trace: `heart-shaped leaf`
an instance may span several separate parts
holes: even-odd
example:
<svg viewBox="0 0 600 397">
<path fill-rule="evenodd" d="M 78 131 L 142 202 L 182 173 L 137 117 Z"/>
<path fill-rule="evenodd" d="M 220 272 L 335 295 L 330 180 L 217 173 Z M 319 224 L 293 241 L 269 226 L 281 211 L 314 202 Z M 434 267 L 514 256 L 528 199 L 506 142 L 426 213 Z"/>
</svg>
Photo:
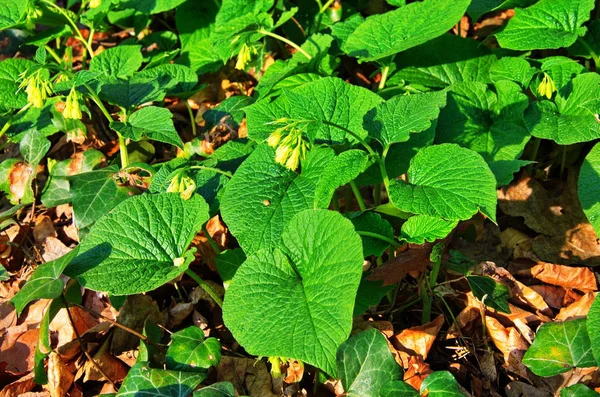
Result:
<svg viewBox="0 0 600 397">
<path fill-rule="evenodd" d="M 178 147 L 183 148 L 183 144 L 173 123 L 172 118 L 173 116 L 170 110 L 166 108 L 161 108 L 154 106 L 147 106 L 135 112 L 129 116 L 126 123 L 115 121 L 110 123 L 111 128 L 120 133 L 125 137 L 138 142 L 144 136 L 152 140 L 167 143 Z"/>
<path fill-rule="evenodd" d="M 591 343 L 591 347 L 593 355 L 597 363 L 600 363 L 600 298 L 597 297 L 594 301 L 590 309 L 587 319 L 586 327 L 588 331 L 589 336 Z"/>
<path fill-rule="evenodd" d="M 80 246 L 79 254 L 64 271 L 71 277 L 77 277 L 82 286 L 97 291 L 105 291 L 115 295 L 127 295 L 153 290 L 178 276 L 185 271 L 194 258 L 193 251 L 186 250 L 195 234 L 209 218 L 207 204 L 200 196 L 194 195 L 188 200 L 183 200 L 178 193 L 164 193 L 155 195 L 147 194 L 133 197 L 123 202 L 94 224 Z"/>
<path fill-rule="evenodd" d="M 221 344 L 216 338 L 212 337 L 205 339 L 203 330 L 196 326 L 190 326 L 171 335 L 171 343 L 166 354 L 166 362 L 169 369 L 193 372 L 200 372 L 218 364 L 221 357 Z"/>
<path fill-rule="evenodd" d="M 449 371 L 436 371 L 425 378 L 421 385 L 420 390 L 421 396 L 440 397 L 465 397 L 465 394 L 461 390 L 456 380 Z"/>
<path fill-rule="evenodd" d="M 504 313 L 511 313 L 510 308 L 507 301 L 510 297 L 509 289 L 503 284 L 497 282 L 492 278 L 484 276 L 467 276 L 467 280 L 472 291 L 475 297 L 481 301 L 486 305 Z"/>
<path fill-rule="evenodd" d="M 600 202 L 597 197 L 600 197 L 600 144 L 596 144 L 588 154 L 583 163 L 579 174 L 578 185 L 578 194 L 583 210 L 598 236 L 600 236 Z"/>
<path fill-rule="evenodd" d="M 129 371 L 120 388 L 117 396 L 158 396 L 181 397 L 189 397 L 193 391 L 206 377 L 205 373 L 173 371 L 150 368 L 147 362 L 138 362 Z"/>
<path fill-rule="evenodd" d="M 576 384 L 571 386 L 563 388 L 560 392 L 560 397 L 596 397 L 600 396 L 599 393 L 591 389 L 583 384 Z"/>
<path fill-rule="evenodd" d="M 417 215 L 409 218 L 402 226 L 401 234 L 400 238 L 409 243 L 418 244 L 424 244 L 425 241 L 434 242 L 435 240 L 444 238 L 455 228 L 458 223 L 458 220 L 447 220 L 426 215 Z"/>
<path fill-rule="evenodd" d="M 250 256 L 237 271 L 226 293 L 222 317 L 236 339 L 251 354 L 290 357 L 315 365 L 331 375 L 336 373 L 336 352 L 339 346 L 348 336 L 351 330 L 354 301 L 361 276 L 363 259 L 360 239 L 350 222 L 338 213 L 325 210 L 306 210 L 294 216 L 285 228 L 280 248 L 271 251 L 261 250 Z"/>
</svg>

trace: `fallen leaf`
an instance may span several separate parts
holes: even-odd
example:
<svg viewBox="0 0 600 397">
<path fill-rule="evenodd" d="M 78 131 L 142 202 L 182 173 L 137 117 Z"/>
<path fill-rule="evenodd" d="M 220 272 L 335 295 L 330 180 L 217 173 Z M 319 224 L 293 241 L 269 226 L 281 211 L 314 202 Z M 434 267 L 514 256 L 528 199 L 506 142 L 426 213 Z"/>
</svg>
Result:
<svg viewBox="0 0 600 397">
<path fill-rule="evenodd" d="M 433 245 L 432 243 L 426 243 L 422 245 L 409 244 L 409 249 L 380 266 L 374 269 L 372 273 L 369 275 L 368 280 L 375 281 L 383 281 L 382 286 L 394 285 L 400 281 L 410 272 L 423 272 L 430 263 L 430 256 Z"/>
<path fill-rule="evenodd" d="M 56 237 L 57 235 L 56 230 L 52 221 L 50 217 L 46 215 L 42 215 L 37 218 L 35 226 L 33 228 L 33 233 L 35 242 L 39 244 L 43 243 L 48 237 Z"/>
<path fill-rule="evenodd" d="M 575 302 L 566 307 L 562 308 L 555 318 L 556 321 L 562 321 L 573 320 L 586 317 L 595 298 L 597 294 L 593 292 L 589 292 Z"/>
<path fill-rule="evenodd" d="M 45 262 L 49 262 L 57 259 L 69 253 L 72 249 L 66 246 L 62 241 L 55 237 L 49 236 L 45 240 L 42 246 L 43 250 L 42 256 Z"/>
<path fill-rule="evenodd" d="M 28 329 L 27 324 L 21 324 L 8 329 L 0 347 L 0 372 L 4 371 L 13 375 L 22 375 L 32 370 L 34 362 L 35 347 L 39 334 L 39 329 Z"/>
<path fill-rule="evenodd" d="M 533 277 L 545 283 L 570 289 L 576 289 L 583 292 L 597 291 L 597 284 L 595 275 L 588 267 L 574 267 L 541 262 L 529 269 L 522 270 L 516 273 L 516 275 Z"/>
<path fill-rule="evenodd" d="M 550 397 L 553 395 L 545 391 L 539 389 L 526 383 L 518 381 L 513 381 L 508 384 L 505 388 L 505 390 L 507 397 L 521 397 L 525 396 L 530 397 Z"/>
<path fill-rule="evenodd" d="M 562 287 L 552 285 L 542 284 L 537 285 L 532 285 L 529 287 L 539 294 L 549 306 L 555 309 L 559 309 L 563 307 L 563 302 L 566 294 L 566 290 Z"/>
<path fill-rule="evenodd" d="M 512 228 L 508 228 L 498 234 L 502 244 L 498 245 L 498 249 L 505 248 L 511 251 L 514 258 L 524 258 L 531 259 L 535 261 L 539 260 L 532 250 L 532 238 L 518 230 Z"/>
<path fill-rule="evenodd" d="M 408 359 L 405 374 L 404 372 L 403 380 L 417 390 L 420 390 L 421 384 L 426 377 L 430 374 L 434 372 L 427 363 L 424 362 L 424 358 L 419 355 L 417 356 L 413 356 Z"/>
<path fill-rule="evenodd" d="M 272 389 L 272 380 L 266 365 L 263 361 L 254 359 L 228 356 L 223 356 L 217 367 L 217 382 L 226 381 L 231 382 L 240 395 L 245 395 L 267 397 L 279 397 L 279 394 L 274 393 Z"/>
<path fill-rule="evenodd" d="M 176 304 L 168 310 L 167 328 L 172 329 L 183 322 L 186 318 L 190 316 L 194 310 L 194 304 L 190 302 L 182 302 Z"/>
<path fill-rule="evenodd" d="M 50 323 L 49 329 L 56 335 L 58 348 L 76 339 L 76 334 L 66 309 L 62 307 Z M 80 335 L 85 334 L 89 329 L 93 328 L 99 324 L 99 320 L 95 317 L 83 310 L 77 307 L 70 307 L 70 312 L 73 319 L 73 323 Z"/>
<path fill-rule="evenodd" d="M 17 380 L 3 387 L 3 388 L 0 392 L 0 397 L 17 397 L 22 395 L 32 390 L 36 385 L 33 380 L 34 380 L 34 373 L 32 372 Z"/>
<path fill-rule="evenodd" d="M 10 187 L 10 191 L 12 195 L 12 200 L 16 202 L 20 201 L 25 195 L 27 189 L 30 189 L 29 183 L 34 172 L 33 168 L 24 162 L 17 162 L 13 167 L 9 175 Z"/>
<path fill-rule="evenodd" d="M 107 377 L 114 382 L 121 382 L 127 374 L 128 370 L 127 366 L 122 361 L 110 354 L 108 349 L 109 344 L 108 340 L 102 344 L 100 348 L 92 357 L 94 361 L 87 360 L 82 368 L 83 378 L 83 382 L 92 381 L 107 381 L 106 377 L 99 371 L 96 365 L 100 367 Z"/>
<path fill-rule="evenodd" d="M 392 342 L 399 355 L 404 368 L 408 368 L 408 364 L 411 356 L 420 356 L 426 359 L 430 349 L 435 341 L 440 330 L 444 322 L 444 315 L 439 315 L 435 320 L 423 325 L 410 328 L 404 330 L 393 338 Z"/>
<path fill-rule="evenodd" d="M 47 387 L 52 397 L 63 397 L 70 388 L 73 383 L 74 375 L 70 372 L 65 363 L 63 363 L 57 353 L 51 352 L 48 358 L 47 370 L 48 378 L 48 382 Z"/>
<path fill-rule="evenodd" d="M 303 377 L 304 373 L 304 367 L 303 363 L 297 360 L 293 359 L 288 359 L 286 365 L 287 369 L 286 370 L 286 375 L 283 379 L 283 381 L 289 384 L 293 383 L 297 383 L 301 381 Z"/>
<path fill-rule="evenodd" d="M 134 295 L 128 296 L 123 306 L 120 310 L 117 319 L 119 323 L 129 328 L 137 331 L 141 333 L 147 320 L 156 324 L 165 325 L 167 316 L 161 313 L 157 303 L 150 296 L 144 295 Z M 114 330 L 110 351 L 114 354 L 117 355 L 125 351 L 135 349 L 139 344 L 139 338 L 122 329 L 118 328 Z"/>
<path fill-rule="evenodd" d="M 497 349 L 504 355 L 504 368 L 522 377 L 527 378 L 528 374 L 526 368 L 522 362 L 522 359 L 529 346 L 527 342 L 514 327 L 504 327 L 499 321 L 494 318 L 489 316 L 485 316 L 486 333 L 492 340 Z"/>
</svg>

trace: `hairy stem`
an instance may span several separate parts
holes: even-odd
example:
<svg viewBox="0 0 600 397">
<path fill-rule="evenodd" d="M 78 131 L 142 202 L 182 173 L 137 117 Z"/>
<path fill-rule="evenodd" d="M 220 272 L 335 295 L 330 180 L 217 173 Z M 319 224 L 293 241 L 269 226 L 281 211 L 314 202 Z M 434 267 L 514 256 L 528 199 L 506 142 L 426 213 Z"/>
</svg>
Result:
<svg viewBox="0 0 600 397">
<path fill-rule="evenodd" d="M 186 108 L 187 108 L 190 119 L 191 127 L 192 127 L 192 131 L 194 138 L 197 134 L 197 127 L 195 119 L 192 108 L 187 100 L 185 100 Z"/>
<path fill-rule="evenodd" d="M 356 199 L 359 206 L 360 210 L 364 212 L 367 209 L 361 194 L 358 187 L 354 181 L 351 181 L 349 184 Z"/>
<path fill-rule="evenodd" d="M 232 178 L 233 175 L 229 172 L 221 170 L 217 168 L 206 166 L 202 166 L 199 165 L 195 166 L 191 166 L 190 169 L 199 169 L 211 171 L 225 176 L 229 178 Z"/>
<path fill-rule="evenodd" d="M 75 22 L 63 8 L 55 4 L 48 0 L 41 0 L 42 3 L 57 10 L 68 22 L 73 32 L 81 42 L 89 54 L 92 59 L 95 55 L 91 46 L 81 33 Z"/>
<path fill-rule="evenodd" d="M 394 240 L 380 234 L 366 231 L 357 231 L 357 234 L 367 237 L 370 237 L 378 239 L 384 241 L 397 248 L 399 248 L 403 246 Z"/>
</svg>

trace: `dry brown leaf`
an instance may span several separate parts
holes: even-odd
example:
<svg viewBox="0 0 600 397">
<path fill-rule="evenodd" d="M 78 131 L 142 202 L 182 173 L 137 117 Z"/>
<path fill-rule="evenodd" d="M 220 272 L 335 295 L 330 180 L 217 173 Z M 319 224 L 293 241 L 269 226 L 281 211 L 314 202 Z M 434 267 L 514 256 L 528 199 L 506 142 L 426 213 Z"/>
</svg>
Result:
<svg viewBox="0 0 600 397">
<path fill-rule="evenodd" d="M 66 308 L 62 308 L 53 319 L 50 323 L 49 329 L 56 335 L 58 340 L 57 347 L 60 347 L 76 339 L 76 334 L 68 314 Z M 77 307 L 70 307 L 70 312 L 75 326 L 80 335 L 85 334 L 89 329 L 93 328 L 99 324 L 99 320 L 84 310 Z"/>
<path fill-rule="evenodd" d="M 167 329 L 172 329 L 183 322 L 186 318 L 190 316 L 194 310 L 194 304 L 190 302 L 182 302 L 176 304 L 168 310 Z"/>
<path fill-rule="evenodd" d="M 287 362 L 286 376 L 283 379 L 283 381 L 289 384 L 293 383 L 297 383 L 301 381 L 303 377 L 304 373 L 304 367 L 303 363 L 297 360 L 293 359 L 288 359 Z"/>
<path fill-rule="evenodd" d="M 144 295 L 133 295 L 128 296 L 122 308 L 120 309 L 117 321 L 129 328 L 137 331 L 142 332 L 145 322 L 149 321 L 156 324 L 166 325 L 166 314 L 161 313 L 157 304 L 150 296 Z M 110 351 L 116 355 L 128 350 L 135 349 L 139 344 L 139 339 L 135 336 L 117 327 L 114 332 Z"/>
<path fill-rule="evenodd" d="M 411 356 L 407 362 L 406 370 L 403 377 L 403 380 L 417 390 L 420 390 L 421 385 L 424 379 L 430 374 L 434 372 L 427 363 L 424 362 L 424 358 L 420 356 Z"/>
<path fill-rule="evenodd" d="M 121 382 L 127 374 L 128 370 L 127 366 L 122 361 L 110 354 L 108 350 L 109 344 L 108 340 L 102 344 L 100 348 L 92 357 L 96 365 L 91 361 L 87 360 L 82 368 L 83 376 L 83 382 L 92 381 L 107 381 L 106 377 L 100 372 L 96 366 L 99 366 L 108 377 L 114 382 Z"/>
<path fill-rule="evenodd" d="M 28 329 L 27 323 L 8 328 L 0 347 L 0 372 L 5 372 L 14 375 L 22 375 L 32 370 L 34 363 L 35 346 L 39 335 L 39 329 Z"/>
<path fill-rule="evenodd" d="M 30 182 L 30 178 L 31 178 L 34 172 L 33 168 L 24 162 L 17 162 L 13 167 L 9 175 L 10 187 L 10 191 L 13 197 L 14 201 L 18 201 L 23 198 Z"/>
<path fill-rule="evenodd" d="M 69 253 L 72 249 L 66 246 L 62 241 L 55 237 L 49 236 L 45 240 L 42 246 L 43 250 L 42 256 L 45 262 L 49 262 L 57 259 Z"/>
<path fill-rule="evenodd" d="M 56 237 L 57 235 L 56 230 L 52 221 L 50 217 L 46 215 L 42 215 L 37 218 L 35 226 L 33 228 L 33 234 L 35 242 L 39 244 L 43 243 L 48 237 Z"/>
<path fill-rule="evenodd" d="M 570 174 L 566 184 L 561 193 L 546 190 L 537 180 L 525 175 L 521 179 L 498 191 L 498 203 L 501 210 L 508 215 L 523 218 L 526 225 L 540 234 L 532 240 L 532 248 L 537 257 L 546 262 L 564 264 L 573 264 L 596 265 L 600 264 L 600 243 L 595 232 L 583 212 L 577 194 L 577 179 L 575 174 Z"/>
<path fill-rule="evenodd" d="M 521 397 L 525 396 L 530 397 L 552 397 L 552 394 L 523 382 L 518 381 L 514 381 L 510 383 L 505 387 L 506 396 L 511 397 Z"/>
<path fill-rule="evenodd" d="M 478 327 L 480 316 L 481 311 L 479 307 L 467 306 L 455 317 L 456 321 L 451 325 L 446 335 L 446 339 L 455 339 L 461 337 L 463 333 L 471 335 L 475 327 Z"/>
<path fill-rule="evenodd" d="M 404 367 L 408 369 L 408 364 L 411 356 L 421 355 L 425 360 L 444 322 L 444 316 L 440 314 L 437 318 L 430 322 L 421 326 L 412 327 L 404 330 L 393 338 L 392 342 L 399 354 Z"/>
<path fill-rule="evenodd" d="M 383 286 L 394 285 L 400 281 L 410 272 L 423 272 L 430 263 L 430 255 L 433 243 L 426 243 L 422 245 L 417 245 L 409 244 L 409 249 L 401 254 L 373 270 L 367 279 L 374 281 L 383 281 Z"/>
<path fill-rule="evenodd" d="M 354 320 L 352 332 L 352 335 L 354 335 L 372 328 L 378 329 L 379 331 L 383 333 L 386 338 L 392 338 L 394 334 L 394 330 L 392 322 L 387 321 L 376 321 L 363 319 L 362 317 L 359 317 Z"/>
<path fill-rule="evenodd" d="M 535 261 L 539 260 L 532 250 L 532 239 L 527 235 L 513 228 L 508 228 L 498 234 L 501 242 L 497 249 L 505 248 L 511 251 L 514 258 L 524 258 L 531 259 Z"/>
<path fill-rule="evenodd" d="M 541 262 L 531 268 L 517 272 L 516 275 L 533 277 L 545 283 L 570 289 L 576 289 L 583 292 L 597 291 L 597 286 L 595 274 L 588 267 L 574 267 Z"/>
<path fill-rule="evenodd" d="M 5 386 L 0 392 L 0 397 L 15 397 L 20 396 L 32 390 L 36 385 L 34 382 L 34 373 L 32 372 Z"/>
<path fill-rule="evenodd" d="M 542 296 L 544 300 L 551 308 L 558 309 L 562 308 L 566 292 L 566 290 L 562 287 L 552 285 L 542 284 L 537 285 L 532 285 L 529 287 Z"/>
<path fill-rule="evenodd" d="M 62 362 L 57 353 L 51 352 L 48 358 L 48 368 L 47 366 L 48 382 L 47 387 L 52 397 L 63 397 L 71 387 L 74 379 L 74 375 L 69 370 L 66 364 Z"/>
<path fill-rule="evenodd" d="M 226 381 L 231 382 L 240 395 L 245 395 L 267 397 L 279 397 L 279 393 L 274 393 L 272 389 L 272 380 L 266 365 L 263 361 L 247 358 L 227 356 L 223 356 L 217 367 L 217 382 Z"/>
<path fill-rule="evenodd" d="M 522 377 L 527 378 L 527 370 L 522 362 L 522 358 L 529 346 L 527 342 L 519 332 L 515 328 L 511 327 L 505 328 L 499 321 L 494 318 L 489 316 L 485 316 L 485 322 L 487 335 L 491 338 L 495 345 L 502 353 L 504 357 L 504 368 Z"/>
<path fill-rule="evenodd" d="M 582 298 L 568 306 L 560 310 L 560 312 L 556 315 L 555 320 L 560 321 L 574 320 L 579 318 L 583 318 L 587 317 L 588 313 L 597 293 L 593 292 L 589 292 L 582 297 Z"/>
</svg>

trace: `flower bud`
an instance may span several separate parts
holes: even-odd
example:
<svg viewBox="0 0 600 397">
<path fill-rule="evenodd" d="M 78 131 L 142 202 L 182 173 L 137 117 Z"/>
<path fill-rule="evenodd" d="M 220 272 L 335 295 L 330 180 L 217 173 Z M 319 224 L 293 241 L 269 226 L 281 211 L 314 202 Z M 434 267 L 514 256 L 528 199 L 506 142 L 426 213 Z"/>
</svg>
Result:
<svg viewBox="0 0 600 397">
<path fill-rule="evenodd" d="M 285 164 L 285 167 L 291 170 L 295 170 L 298 168 L 302 147 L 301 149 L 301 145 L 298 145 L 292 152 L 289 158 Z"/>
<path fill-rule="evenodd" d="M 246 66 L 251 60 L 252 56 L 250 47 L 245 43 L 244 43 L 241 48 L 238 54 L 236 63 L 235 68 L 239 70 L 244 70 Z"/>
<path fill-rule="evenodd" d="M 537 89 L 537 91 L 540 96 L 544 96 L 548 98 L 549 99 L 551 99 L 553 94 L 556 90 L 556 88 L 555 84 L 550 76 L 546 73 L 544 73 L 544 76 L 542 81 L 539 85 Z"/>
<path fill-rule="evenodd" d="M 64 117 L 70 119 L 82 119 L 82 113 L 80 108 L 79 99 L 79 95 L 74 86 L 67 97 L 65 107 L 63 114 Z"/>
<path fill-rule="evenodd" d="M 50 83 L 41 76 L 41 69 L 28 75 L 26 70 L 20 77 L 22 81 L 19 86 L 19 90 L 23 89 L 27 95 L 27 100 L 33 107 L 40 108 L 43 106 L 47 97 L 52 94 L 52 89 Z"/>
<path fill-rule="evenodd" d="M 96 8 L 100 6 L 102 2 L 102 0 L 90 0 L 89 5 L 88 5 L 90 9 Z"/>
<path fill-rule="evenodd" d="M 286 145 L 282 145 L 277 148 L 276 152 L 275 161 L 280 164 L 284 165 L 292 150 L 291 146 Z"/>
<path fill-rule="evenodd" d="M 266 141 L 270 147 L 275 147 L 278 145 L 281 140 L 282 136 L 282 131 L 279 129 L 270 134 Z"/>
</svg>

